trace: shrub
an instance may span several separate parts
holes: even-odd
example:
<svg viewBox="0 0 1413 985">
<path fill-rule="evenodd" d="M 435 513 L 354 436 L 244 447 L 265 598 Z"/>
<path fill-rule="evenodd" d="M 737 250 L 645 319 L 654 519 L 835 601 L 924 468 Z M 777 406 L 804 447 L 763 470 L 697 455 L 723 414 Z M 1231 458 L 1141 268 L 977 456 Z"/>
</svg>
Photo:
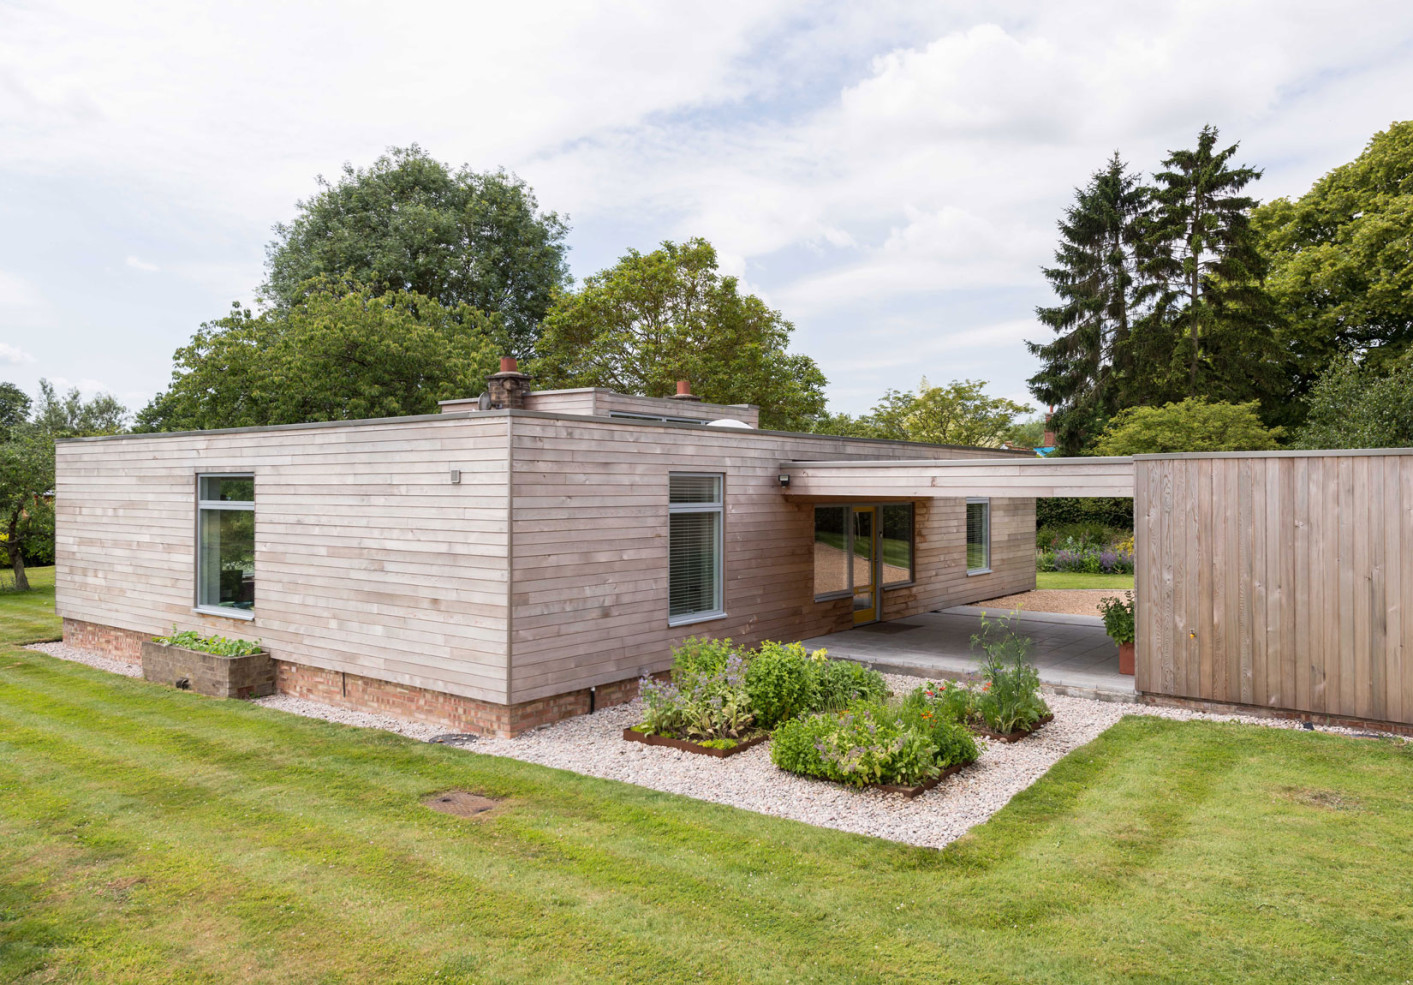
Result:
<svg viewBox="0 0 1413 985">
<path fill-rule="evenodd" d="M 816 676 L 811 666 L 811 658 L 800 643 L 783 644 L 767 641 L 761 645 L 751 659 L 746 675 L 746 689 L 758 726 L 771 730 L 786 720 L 817 708 Z"/>
<path fill-rule="evenodd" d="M 1006 618 L 993 620 L 983 615 L 981 619 L 982 631 L 972 637 L 972 646 L 984 652 L 983 670 L 985 682 L 975 701 L 976 711 L 989 729 L 1003 734 L 1034 727 L 1039 720 L 1050 712 L 1041 695 L 1038 672 L 1028 659 L 1030 640 L 1014 630 L 1015 613 Z"/>
<path fill-rule="evenodd" d="M 1056 527 L 1072 524 L 1097 524 L 1124 531 L 1131 531 L 1133 527 L 1133 498 L 1081 498 L 1055 497 L 1038 499 L 1036 503 L 1036 523 L 1039 528 Z"/>
<path fill-rule="evenodd" d="M 889 690 L 881 674 L 854 662 L 842 660 L 829 660 L 824 658 L 825 651 L 821 650 L 814 654 L 809 666 L 814 678 L 814 699 L 811 710 L 822 711 L 840 711 L 855 700 L 866 699 L 882 700 L 888 696 Z"/>
<path fill-rule="evenodd" d="M 1131 574 L 1134 570 L 1133 542 L 1131 536 L 1108 546 L 1101 547 L 1079 542 L 1071 538 L 1052 550 L 1040 550 L 1037 554 L 1037 569 L 1043 571 L 1122 574 Z"/>
<path fill-rule="evenodd" d="M 1118 643 L 1133 643 L 1135 638 L 1135 607 L 1133 591 L 1125 592 L 1125 598 L 1108 597 L 1101 600 L 1100 607 L 1108 635 Z"/>
<path fill-rule="evenodd" d="M 730 648 L 729 641 L 719 641 L 725 645 L 703 646 L 710 641 L 690 640 L 675 652 L 672 681 L 662 682 L 645 676 L 638 687 L 646 710 L 641 730 L 649 734 L 667 735 L 701 741 L 737 740 L 751 732 L 754 720 L 745 686 L 746 664 L 742 656 Z"/>
<path fill-rule="evenodd" d="M 264 646 L 258 641 L 253 642 L 240 639 L 232 639 L 220 636 L 211 636 L 203 637 L 194 630 L 178 631 L 175 624 L 171 635 L 163 637 L 154 637 L 153 641 L 159 644 L 175 646 L 222 656 L 235 657 L 252 655 L 262 651 Z"/>
<path fill-rule="evenodd" d="M 875 783 L 917 785 L 935 777 L 946 767 L 974 761 L 978 754 L 976 742 L 961 724 L 926 717 L 927 711 L 916 702 L 892 703 L 861 699 L 840 713 L 819 713 L 784 723 L 773 735 L 771 750 L 772 762 L 788 771 L 854 785 Z"/>
</svg>

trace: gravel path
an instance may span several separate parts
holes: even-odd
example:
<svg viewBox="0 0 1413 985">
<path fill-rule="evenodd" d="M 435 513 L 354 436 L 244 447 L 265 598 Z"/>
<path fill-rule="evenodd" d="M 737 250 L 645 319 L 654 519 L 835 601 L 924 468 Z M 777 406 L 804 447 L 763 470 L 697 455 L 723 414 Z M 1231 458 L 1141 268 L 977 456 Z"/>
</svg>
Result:
<svg viewBox="0 0 1413 985">
<path fill-rule="evenodd" d="M 1026 592 L 975 603 L 974 606 L 1009 610 L 1018 609 L 1032 611 L 1097 616 L 1101 615 L 1098 603 L 1106 597 L 1123 597 L 1123 589 L 1038 589 Z"/>
<path fill-rule="evenodd" d="M 45 653 L 50 656 L 84 664 L 105 671 L 128 677 L 142 677 L 142 672 L 140 665 L 121 662 L 104 657 L 94 652 L 81 649 L 59 642 L 29 644 L 26 649 Z"/>
<path fill-rule="evenodd" d="M 1298 729 L 1300 723 L 1277 719 L 1206 714 L 1186 710 L 1046 695 L 1056 718 L 1036 734 L 1014 744 L 985 742 L 978 762 L 911 801 L 899 795 L 852 789 L 783 772 L 771 764 L 768 742 L 725 760 L 623 741 L 621 731 L 640 721 L 641 705 L 636 701 L 533 730 L 514 739 L 481 738 L 468 745 L 473 752 L 508 757 L 841 830 L 928 847 L 943 847 L 991 816 L 1067 754 L 1097 737 L 1127 713 L 1181 720 L 1235 721 L 1268 727 Z M 347 710 L 278 694 L 254 703 L 289 713 L 363 727 L 384 729 L 425 742 L 446 729 L 375 714 Z M 140 675 L 139 669 L 61 644 L 39 644 L 29 648 L 129 676 Z M 910 676 L 884 675 L 895 692 L 910 690 L 923 681 Z M 1320 728 L 1325 731 L 1353 734 L 1352 729 Z"/>
</svg>

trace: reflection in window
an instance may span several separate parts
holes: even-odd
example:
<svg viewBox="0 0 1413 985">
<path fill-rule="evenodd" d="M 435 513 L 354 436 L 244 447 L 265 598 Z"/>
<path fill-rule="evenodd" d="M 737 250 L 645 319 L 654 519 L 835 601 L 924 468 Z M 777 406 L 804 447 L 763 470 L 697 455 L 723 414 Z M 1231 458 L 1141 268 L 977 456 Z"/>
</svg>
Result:
<svg viewBox="0 0 1413 985">
<path fill-rule="evenodd" d="M 884 587 L 912 582 L 913 578 L 913 504 L 890 504 L 882 506 L 881 555 L 882 573 L 881 582 Z"/>
<path fill-rule="evenodd" d="M 816 507 L 815 512 L 814 557 L 814 595 L 821 596 L 842 593 L 850 591 L 846 546 L 846 527 L 849 507 Z"/>
<path fill-rule="evenodd" d="M 255 586 L 254 557 L 254 476 L 199 476 L 198 482 L 197 607 L 253 611 Z"/>
</svg>

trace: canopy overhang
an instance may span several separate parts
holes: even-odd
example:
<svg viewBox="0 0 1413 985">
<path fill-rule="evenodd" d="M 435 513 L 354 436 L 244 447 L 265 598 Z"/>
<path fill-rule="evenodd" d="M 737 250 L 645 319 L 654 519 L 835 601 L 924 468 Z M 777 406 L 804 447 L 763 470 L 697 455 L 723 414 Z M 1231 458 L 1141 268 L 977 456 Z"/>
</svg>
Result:
<svg viewBox="0 0 1413 985">
<path fill-rule="evenodd" d="M 1135 483 L 1133 458 L 1013 458 L 983 459 L 787 462 L 780 465 L 780 474 L 790 479 L 782 491 L 789 497 L 822 500 L 901 500 L 940 497 L 1042 498 L 1051 497 L 1133 497 Z"/>
</svg>

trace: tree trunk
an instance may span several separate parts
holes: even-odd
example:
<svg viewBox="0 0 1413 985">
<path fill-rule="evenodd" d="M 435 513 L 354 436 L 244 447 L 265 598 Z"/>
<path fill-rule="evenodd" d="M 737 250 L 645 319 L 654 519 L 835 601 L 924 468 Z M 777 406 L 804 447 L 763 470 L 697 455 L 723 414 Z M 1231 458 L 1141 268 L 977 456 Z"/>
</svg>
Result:
<svg viewBox="0 0 1413 985">
<path fill-rule="evenodd" d="M 13 572 L 15 591 L 26 592 L 30 590 L 24 565 L 22 546 L 17 538 L 18 519 L 13 517 L 8 525 L 6 547 L 9 562 Z"/>
</svg>

